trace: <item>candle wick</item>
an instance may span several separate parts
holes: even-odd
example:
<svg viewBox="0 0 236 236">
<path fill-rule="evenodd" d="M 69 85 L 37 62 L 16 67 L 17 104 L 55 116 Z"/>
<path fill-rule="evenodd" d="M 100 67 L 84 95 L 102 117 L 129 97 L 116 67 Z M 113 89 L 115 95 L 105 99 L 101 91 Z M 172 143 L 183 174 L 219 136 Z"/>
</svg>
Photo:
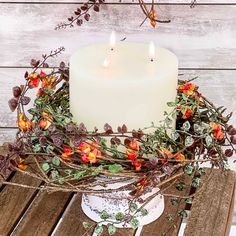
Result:
<svg viewBox="0 0 236 236">
<path fill-rule="evenodd" d="M 112 51 L 115 49 L 111 48 L 111 52 Z"/>
<path fill-rule="evenodd" d="M 154 61 L 152 57 L 151 60 L 152 63 Z"/>
</svg>

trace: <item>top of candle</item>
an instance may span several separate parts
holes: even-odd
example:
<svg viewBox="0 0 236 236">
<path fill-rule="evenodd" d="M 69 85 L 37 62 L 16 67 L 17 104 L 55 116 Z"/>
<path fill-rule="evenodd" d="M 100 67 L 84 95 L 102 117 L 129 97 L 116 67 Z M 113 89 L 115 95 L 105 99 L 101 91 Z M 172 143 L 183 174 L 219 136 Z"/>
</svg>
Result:
<svg viewBox="0 0 236 236">
<path fill-rule="evenodd" d="M 91 79 L 102 78 L 110 80 L 131 80 L 158 79 L 174 71 L 170 68 L 178 69 L 178 61 L 176 56 L 168 50 L 163 48 L 153 46 L 153 50 L 151 55 L 149 53 L 149 44 L 139 43 L 121 42 L 116 44 L 116 48 L 112 53 L 109 44 L 95 44 L 78 49 L 78 51 L 72 55 L 70 62 L 70 70 L 77 74 L 82 79 Z M 106 67 L 102 66 L 105 58 L 109 58 L 109 63 Z M 151 56 L 155 56 L 154 62 L 149 60 Z"/>
</svg>

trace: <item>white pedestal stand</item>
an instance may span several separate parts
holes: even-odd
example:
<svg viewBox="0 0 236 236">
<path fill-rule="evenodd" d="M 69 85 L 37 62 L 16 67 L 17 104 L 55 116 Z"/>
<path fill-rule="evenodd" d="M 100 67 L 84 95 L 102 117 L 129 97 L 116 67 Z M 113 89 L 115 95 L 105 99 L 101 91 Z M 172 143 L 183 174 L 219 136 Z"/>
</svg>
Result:
<svg viewBox="0 0 236 236">
<path fill-rule="evenodd" d="M 119 212 L 127 213 L 129 209 L 129 204 L 130 200 L 124 198 L 130 197 L 129 194 L 130 191 L 121 191 L 117 192 L 106 193 L 102 194 L 102 197 L 85 194 L 82 195 L 82 201 L 81 206 L 84 213 L 91 219 L 96 222 L 103 221 L 100 217 L 100 213 L 104 210 L 111 216 L 111 219 L 115 219 L 115 214 Z M 140 235 L 142 226 L 150 223 L 156 220 L 160 217 L 164 210 L 164 197 L 160 194 L 156 196 L 149 202 L 144 207 L 149 213 L 145 216 L 141 216 L 141 214 L 137 214 L 136 218 L 139 222 L 139 228 L 137 229 L 136 236 Z M 116 189 L 131 183 L 135 180 L 126 181 L 113 184 L 109 184 L 109 179 L 106 187 L 98 186 L 92 188 L 98 190 L 110 189 Z M 147 199 L 151 195 L 156 193 L 160 189 L 154 188 L 151 192 L 144 195 L 142 197 L 143 200 Z M 113 224 L 118 228 L 131 228 L 130 224 L 119 223 Z M 137 202 L 135 203 L 140 207 L 143 205 Z M 113 199 L 118 198 L 120 199 Z"/>
</svg>

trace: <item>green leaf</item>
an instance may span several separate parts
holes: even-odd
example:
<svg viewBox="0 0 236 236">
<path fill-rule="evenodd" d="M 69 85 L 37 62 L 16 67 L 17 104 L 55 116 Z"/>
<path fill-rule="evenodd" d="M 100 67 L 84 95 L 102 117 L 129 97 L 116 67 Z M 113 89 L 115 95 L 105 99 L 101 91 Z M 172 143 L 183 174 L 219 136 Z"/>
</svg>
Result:
<svg viewBox="0 0 236 236">
<path fill-rule="evenodd" d="M 114 165 L 110 165 L 108 169 L 111 173 L 117 173 L 122 171 L 123 169 L 123 167 L 119 164 L 112 164 Z"/>
<path fill-rule="evenodd" d="M 174 205 L 178 205 L 179 201 L 176 197 L 172 197 L 170 200 L 173 206 Z"/>
<path fill-rule="evenodd" d="M 176 120 L 177 117 L 177 113 L 175 112 L 174 111 L 171 115 L 172 119 Z"/>
<path fill-rule="evenodd" d="M 67 175 L 71 175 L 73 171 L 71 170 L 73 169 L 65 169 L 64 171 Z"/>
<path fill-rule="evenodd" d="M 196 177 L 195 178 L 194 177 L 192 181 L 192 185 L 195 189 L 196 188 L 200 186 L 201 179 L 197 177 Z"/>
<path fill-rule="evenodd" d="M 100 143 L 101 146 L 106 146 L 107 140 L 105 138 L 101 138 Z"/>
<path fill-rule="evenodd" d="M 63 177 L 59 177 L 61 178 L 58 178 L 58 183 L 60 184 L 64 184 L 65 180 Z"/>
<path fill-rule="evenodd" d="M 95 228 L 95 231 L 94 232 L 98 235 L 96 236 L 100 236 L 103 232 L 103 226 L 99 225 Z"/>
<path fill-rule="evenodd" d="M 189 175 L 191 175 L 193 172 L 194 167 L 190 165 L 189 165 L 184 168 L 184 172 Z"/>
<path fill-rule="evenodd" d="M 31 140 L 32 142 L 39 139 L 38 138 L 35 134 L 34 134 L 31 135 Z"/>
<path fill-rule="evenodd" d="M 184 188 L 185 190 L 185 184 L 183 182 L 179 182 L 181 183 L 176 184 L 176 188 L 177 190 L 182 191 Z"/>
<path fill-rule="evenodd" d="M 131 212 L 135 212 L 138 208 L 138 205 L 136 203 L 132 203 L 131 202 L 130 207 Z"/>
<path fill-rule="evenodd" d="M 186 100 L 184 101 L 188 100 L 188 96 L 186 94 L 182 93 L 182 96 L 183 100 Z"/>
<path fill-rule="evenodd" d="M 40 144 L 37 144 L 32 147 L 34 152 L 37 153 L 41 151 L 41 149 L 42 149 Z"/>
<path fill-rule="evenodd" d="M 72 176 L 76 179 L 80 179 L 85 175 L 87 171 L 85 170 L 81 171 L 78 171 Z"/>
<path fill-rule="evenodd" d="M 114 235 L 116 232 L 116 227 L 112 224 L 108 224 L 108 231 L 109 235 Z"/>
<path fill-rule="evenodd" d="M 178 215 L 182 218 L 186 218 L 187 217 L 187 213 L 186 210 L 180 210 L 178 213 Z"/>
<path fill-rule="evenodd" d="M 213 141 L 212 137 L 209 135 L 208 134 L 205 138 L 206 145 L 209 147 L 212 145 Z"/>
<path fill-rule="evenodd" d="M 106 212 L 108 211 L 103 210 L 100 215 L 100 218 L 104 220 L 106 220 L 110 217 L 108 213 Z"/>
<path fill-rule="evenodd" d="M 64 120 L 63 124 L 64 123 L 65 124 L 69 124 L 71 121 L 72 120 L 68 117 L 65 117 Z"/>
<path fill-rule="evenodd" d="M 192 198 L 188 198 L 184 201 L 188 204 L 192 204 L 192 200 L 194 200 Z"/>
<path fill-rule="evenodd" d="M 148 210 L 144 208 L 141 208 L 140 212 L 141 210 L 141 215 L 144 216 L 148 215 Z"/>
<path fill-rule="evenodd" d="M 60 161 L 59 157 L 55 156 L 52 158 L 52 163 L 56 166 L 60 166 Z"/>
<path fill-rule="evenodd" d="M 41 105 L 43 103 L 43 99 L 42 98 L 39 98 L 35 99 L 35 104 L 37 105 Z"/>
<path fill-rule="evenodd" d="M 185 121 L 183 124 L 182 129 L 185 131 L 190 131 L 188 130 L 192 127 L 191 126 L 189 121 Z"/>
<path fill-rule="evenodd" d="M 50 168 L 49 164 L 48 163 L 44 163 L 42 164 L 42 168 L 44 171 L 48 171 Z"/>
<path fill-rule="evenodd" d="M 185 145 L 186 147 L 190 147 L 194 142 L 194 140 L 191 136 L 187 136 L 185 140 Z"/>
<path fill-rule="evenodd" d="M 166 117 L 165 120 L 166 125 L 168 126 L 172 124 L 173 120 L 168 117 Z"/>
<path fill-rule="evenodd" d="M 136 218 L 132 218 L 130 222 L 131 227 L 134 229 L 138 228 L 139 224 L 139 222 Z"/>
<path fill-rule="evenodd" d="M 49 154 L 53 151 L 54 147 L 50 145 L 49 144 L 46 148 L 46 152 Z"/>
<path fill-rule="evenodd" d="M 203 129 L 200 125 L 196 124 L 193 125 L 194 131 L 194 132 L 198 134 L 202 134 Z"/>
<path fill-rule="evenodd" d="M 59 176 L 59 172 L 57 170 L 53 170 L 51 173 L 51 176 L 53 180 L 57 180 Z"/>
<path fill-rule="evenodd" d="M 122 221 L 123 220 L 125 216 L 122 212 L 118 212 L 115 216 L 115 219 L 118 221 Z"/>
<path fill-rule="evenodd" d="M 171 135 L 171 137 L 175 142 L 180 136 L 178 132 L 173 132 Z"/>
<path fill-rule="evenodd" d="M 29 110 L 28 108 L 28 112 L 32 115 L 36 115 L 38 113 L 38 109 L 34 108 L 30 108 Z"/>
<path fill-rule="evenodd" d="M 172 215 L 170 214 L 169 213 L 166 217 L 167 220 L 169 221 L 173 221 L 174 219 Z"/>
<path fill-rule="evenodd" d="M 172 107 L 176 106 L 175 105 L 175 102 L 167 102 L 167 106 Z"/>
<path fill-rule="evenodd" d="M 84 228 L 87 229 L 91 226 L 88 222 L 84 222 L 82 223 Z"/>
</svg>

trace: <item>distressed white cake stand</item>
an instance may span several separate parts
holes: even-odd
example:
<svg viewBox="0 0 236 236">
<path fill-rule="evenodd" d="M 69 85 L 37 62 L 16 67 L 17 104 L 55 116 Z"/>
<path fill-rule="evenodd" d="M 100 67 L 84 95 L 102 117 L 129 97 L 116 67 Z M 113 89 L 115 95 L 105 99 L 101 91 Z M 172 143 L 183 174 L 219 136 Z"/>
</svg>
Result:
<svg viewBox="0 0 236 236">
<path fill-rule="evenodd" d="M 82 194 L 82 201 L 81 206 L 84 213 L 91 219 L 96 222 L 101 222 L 100 214 L 104 209 L 111 217 L 111 219 L 115 219 L 115 214 L 119 212 L 123 213 L 128 212 L 129 206 L 129 200 L 123 198 L 129 198 L 129 191 L 126 191 L 106 193 L 102 193 L 102 197 L 88 194 Z M 164 210 L 164 197 L 160 194 L 156 195 L 150 202 L 146 204 L 144 208 L 148 211 L 148 214 L 142 217 L 141 214 L 137 215 L 136 218 L 139 222 L 139 226 L 141 227 L 150 223 L 156 220 L 160 217 Z M 97 186 L 92 189 L 100 190 L 109 189 L 114 190 L 121 187 L 131 183 L 135 181 L 135 180 L 126 181 L 113 184 L 109 184 L 110 177 L 102 179 L 108 182 L 106 187 L 101 186 Z M 142 196 L 143 201 L 144 200 L 153 194 L 157 193 L 159 190 L 159 188 L 153 188 L 152 191 Z M 129 224 L 119 223 L 114 225 L 119 228 L 132 228 Z M 143 205 L 137 202 L 135 203 L 140 207 Z M 113 198 L 122 198 L 122 200 L 118 200 Z"/>
</svg>

